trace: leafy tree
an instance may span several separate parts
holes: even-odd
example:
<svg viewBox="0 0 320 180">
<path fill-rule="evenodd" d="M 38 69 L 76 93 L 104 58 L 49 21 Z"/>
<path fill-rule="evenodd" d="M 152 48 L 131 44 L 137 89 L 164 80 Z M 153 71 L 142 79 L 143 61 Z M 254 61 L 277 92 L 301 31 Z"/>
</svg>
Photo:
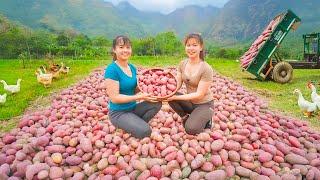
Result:
<svg viewBox="0 0 320 180">
<path fill-rule="evenodd" d="M 57 40 L 57 44 L 60 46 L 68 46 L 69 42 L 69 38 L 64 34 L 62 33 L 58 35 L 56 39 Z"/>
</svg>

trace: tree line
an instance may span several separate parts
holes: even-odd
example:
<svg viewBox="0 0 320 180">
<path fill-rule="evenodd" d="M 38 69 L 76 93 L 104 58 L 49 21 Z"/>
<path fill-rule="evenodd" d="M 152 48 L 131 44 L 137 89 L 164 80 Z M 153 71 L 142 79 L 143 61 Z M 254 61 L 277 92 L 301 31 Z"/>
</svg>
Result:
<svg viewBox="0 0 320 180">
<path fill-rule="evenodd" d="M 86 35 L 73 30 L 67 30 L 52 32 L 45 30 L 36 30 L 9 22 L 6 18 L 0 16 L 0 59 L 42 59 L 49 54 L 57 58 L 82 59 L 106 59 L 110 58 L 112 43 L 112 39 L 103 36 L 95 37 L 89 37 Z M 184 45 L 174 32 L 168 31 L 170 32 L 162 32 L 156 35 L 142 38 L 131 38 L 133 47 L 133 55 L 144 56 L 184 56 Z M 210 42 L 206 42 L 205 52 L 208 57 L 237 59 L 245 52 L 248 47 L 238 48 L 222 48 L 211 45 Z"/>
</svg>

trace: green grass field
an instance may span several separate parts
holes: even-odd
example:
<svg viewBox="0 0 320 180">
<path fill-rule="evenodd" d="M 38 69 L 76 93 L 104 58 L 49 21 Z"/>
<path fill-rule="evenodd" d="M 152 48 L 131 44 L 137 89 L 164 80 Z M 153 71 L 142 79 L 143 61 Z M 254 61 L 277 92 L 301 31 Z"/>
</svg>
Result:
<svg viewBox="0 0 320 180">
<path fill-rule="evenodd" d="M 67 87 L 85 77 L 96 67 L 103 67 L 111 61 L 109 60 L 65 60 L 64 63 L 71 67 L 70 74 L 54 81 L 50 88 L 45 88 L 37 82 L 34 72 L 36 68 L 45 63 L 45 61 L 36 60 L 27 62 L 27 67 L 23 70 L 21 61 L 15 60 L 0 60 L 0 79 L 6 80 L 8 84 L 15 84 L 18 78 L 22 78 L 21 87 L 21 92 L 15 95 L 8 95 L 6 104 L 0 107 L 0 131 L 7 131 L 15 126 L 17 121 L 12 118 L 23 114 L 27 107 L 41 102 L 34 101 L 39 98 L 44 100 L 51 94 Z M 269 102 L 269 106 L 272 110 L 277 111 L 311 122 L 311 125 L 317 129 L 319 129 L 320 125 L 318 118 L 316 117 L 309 119 L 304 118 L 300 112 L 297 103 L 297 97 L 292 93 L 295 88 L 299 88 L 307 100 L 311 100 L 310 96 L 311 92 L 306 87 L 306 83 L 311 80 L 318 81 L 320 74 L 320 70 L 294 70 L 294 77 L 292 82 L 287 84 L 282 85 L 271 81 L 258 81 L 250 74 L 246 72 L 242 72 L 239 67 L 239 63 L 233 60 L 213 59 L 208 58 L 207 61 L 213 68 L 221 74 L 226 76 L 238 82 L 250 90 L 256 93 L 261 97 Z M 133 57 L 130 62 L 138 66 L 153 67 L 169 67 L 176 66 L 183 57 Z M 0 94 L 4 94 L 3 86 L 0 84 Z"/>
</svg>

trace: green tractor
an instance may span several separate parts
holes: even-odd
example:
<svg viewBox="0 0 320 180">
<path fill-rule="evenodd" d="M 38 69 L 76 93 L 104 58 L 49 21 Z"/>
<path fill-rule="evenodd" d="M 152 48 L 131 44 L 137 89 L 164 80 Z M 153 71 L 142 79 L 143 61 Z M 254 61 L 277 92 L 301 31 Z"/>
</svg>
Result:
<svg viewBox="0 0 320 180">
<path fill-rule="evenodd" d="M 315 67 L 320 68 L 320 62 L 319 64 L 320 58 L 320 33 L 311 33 L 313 34 L 309 34 L 303 35 L 304 43 L 304 59 L 308 62 L 314 62 L 318 65 Z"/>
<path fill-rule="evenodd" d="M 282 83 L 286 83 L 290 81 L 292 79 L 293 75 L 293 69 L 320 69 L 320 33 L 310 33 L 312 34 L 307 34 L 303 35 L 304 45 L 304 55 L 303 53 L 304 60 L 300 61 L 284 61 L 275 53 L 274 55 L 275 59 L 272 59 L 272 64 L 273 68 L 272 70 L 272 74 L 269 75 L 269 78 L 272 79 L 277 82 Z"/>
</svg>

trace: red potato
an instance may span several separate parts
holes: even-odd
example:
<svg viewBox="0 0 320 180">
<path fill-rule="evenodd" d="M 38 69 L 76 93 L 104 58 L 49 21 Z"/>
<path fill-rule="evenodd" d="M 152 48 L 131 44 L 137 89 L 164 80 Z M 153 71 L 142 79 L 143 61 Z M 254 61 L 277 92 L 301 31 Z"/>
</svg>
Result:
<svg viewBox="0 0 320 180">
<path fill-rule="evenodd" d="M 272 176 L 276 175 L 274 171 L 275 170 L 269 169 L 271 168 L 266 168 L 262 166 L 261 169 L 261 173 L 264 175 L 269 177 Z"/>
<path fill-rule="evenodd" d="M 250 135 L 250 131 L 247 129 L 236 129 L 232 130 L 232 133 L 241 135 L 247 137 Z"/>
<path fill-rule="evenodd" d="M 2 164 L 0 167 L 0 174 L 5 176 L 8 177 L 10 172 L 10 168 L 9 164 Z"/>
<path fill-rule="evenodd" d="M 290 153 L 291 148 L 287 145 L 282 142 L 278 142 L 278 140 L 275 145 L 277 149 L 281 151 L 282 153 L 286 155 Z"/>
<path fill-rule="evenodd" d="M 320 166 L 320 158 L 316 158 L 318 159 L 314 159 L 310 161 L 310 165 L 315 167 Z"/>
<path fill-rule="evenodd" d="M 305 165 L 309 164 L 309 162 L 305 157 L 295 154 L 289 153 L 291 154 L 286 155 L 285 158 L 286 161 L 291 164 L 298 164 Z"/>
<path fill-rule="evenodd" d="M 17 171 L 12 175 L 19 177 L 25 177 L 23 176 L 27 174 L 26 173 L 27 167 L 32 165 L 31 161 L 25 160 L 27 161 L 18 162 L 16 165 L 16 167 Z"/>
<path fill-rule="evenodd" d="M 301 146 L 301 145 L 297 138 L 292 136 L 291 137 L 290 135 L 288 139 L 291 144 L 295 147 L 300 148 Z"/>
<path fill-rule="evenodd" d="M 50 146 L 47 146 L 46 148 L 49 153 L 64 153 L 65 151 L 65 146 L 61 145 L 54 145 Z"/>
<path fill-rule="evenodd" d="M 116 166 L 117 166 L 121 169 L 125 169 L 129 171 L 132 170 L 133 170 L 133 168 L 129 166 L 129 165 L 121 155 L 118 159 L 117 164 L 116 162 Z"/>
<path fill-rule="evenodd" d="M 48 145 L 49 143 L 49 138 L 46 136 L 42 136 L 38 138 L 37 139 L 36 145 L 39 146 L 44 147 Z"/>
<path fill-rule="evenodd" d="M 171 160 L 173 161 L 168 162 L 166 171 L 171 172 L 172 172 L 172 170 L 179 168 L 180 168 L 180 167 L 179 163 L 175 160 Z"/>
<path fill-rule="evenodd" d="M 66 163 L 67 163 L 72 166 L 79 165 L 81 163 L 82 159 L 80 157 L 74 156 L 68 156 L 66 159 Z"/>
<path fill-rule="evenodd" d="M 143 156 L 148 156 L 149 152 L 149 144 L 143 144 L 141 148 L 142 157 Z"/>
<path fill-rule="evenodd" d="M 241 150 L 241 146 L 240 143 L 236 142 L 232 140 L 227 141 L 224 145 L 224 147 L 227 151 L 228 150 L 240 151 Z"/>
<path fill-rule="evenodd" d="M 116 164 L 117 160 L 117 157 L 114 155 L 110 155 L 108 158 L 108 163 L 113 165 Z"/>
<path fill-rule="evenodd" d="M 138 176 L 140 172 L 137 170 L 132 171 L 129 175 L 130 179 L 136 179 Z"/>
<path fill-rule="evenodd" d="M 261 149 L 267 152 L 268 152 L 273 155 L 276 155 L 277 149 L 275 146 L 268 144 L 263 144 L 261 147 Z"/>
<path fill-rule="evenodd" d="M 201 170 L 205 171 L 206 172 L 211 172 L 213 169 L 214 165 L 210 162 L 204 162 L 202 166 L 201 165 Z"/>
<path fill-rule="evenodd" d="M 242 177 L 250 177 L 250 175 L 252 171 L 246 168 L 239 166 L 237 166 L 236 169 L 236 174 Z"/>
<path fill-rule="evenodd" d="M 222 161 L 225 162 L 228 160 L 228 151 L 227 151 L 224 149 L 222 149 L 219 153 L 220 156 Z"/>
<path fill-rule="evenodd" d="M 213 132 L 211 135 L 211 136 L 214 140 L 221 139 L 222 139 L 223 136 L 222 135 L 220 132 Z"/>
<path fill-rule="evenodd" d="M 119 170 L 115 175 L 114 177 L 117 179 L 121 178 L 119 177 L 124 177 L 126 175 L 126 171 L 124 170 Z M 130 178 L 129 177 L 129 179 L 130 179 Z"/>
<path fill-rule="evenodd" d="M 172 152 L 170 153 L 165 156 L 165 160 L 168 161 L 168 162 L 173 160 L 176 159 L 177 155 L 177 152 Z"/>
<path fill-rule="evenodd" d="M 98 162 L 97 167 L 100 171 L 101 170 L 105 169 L 108 165 L 108 159 L 104 158 L 102 159 Z"/>
<path fill-rule="evenodd" d="M 273 160 L 278 163 L 283 163 L 284 162 L 284 158 L 280 156 L 275 156 L 274 155 Z"/>
<path fill-rule="evenodd" d="M 177 148 L 174 146 L 170 146 L 168 147 L 161 152 L 161 156 L 164 157 L 168 154 L 172 152 L 177 151 Z"/>
<path fill-rule="evenodd" d="M 47 164 L 43 163 L 37 163 L 39 164 L 34 164 L 27 167 L 26 172 L 26 179 L 28 180 L 32 180 L 35 175 L 39 172 L 43 170 L 47 170 L 47 171 L 49 170 L 49 166 Z"/>
<path fill-rule="evenodd" d="M 161 169 L 160 165 L 154 165 L 150 170 L 150 175 L 152 176 L 160 179 L 163 175 L 163 172 L 164 174 L 162 167 Z"/>
<path fill-rule="evenodd" d="M 49 177 L 52 179 L 62 178 L 64 173 L 62 169 L 59 167 L 51 167 L 50 170 Z"/>
<path fill-rule="evenodd" d="M 203 133 L 205 132 L 198 134 L 197 137 L 196 137 L 198 141 L 209 141 L 210 137 L 211 136 L 207 133 Z"/>
<path fill-rule="evenodd" d="M 223 140 L 219 139 L 214 141 L 211 143 L 211 150 L 214 151 L 218 152 L 219 151 L 223 148 L 225 144 Z"/>
<path fill-rule="evenodd" d="M 166 85 L 167 89 L 173 92 L 176 90 L 176 86 L 175 83 L 173 84 L 168 84 Z M 170 80 L 170 82 L 171 82 L 171 81 Z"/>
<path fill-rule="evenodd" d="M 230 160 L 231 161 L 236 162 L 240 162 L 240 156 L 238 152 L 232 150 L 228 152 L 228 156 Z"/>
<path fill-rule="evenodd" d="M 245 140 L 246 138 L 247 137 L 237 134 L 235 134 L 231 136 L 230 139 L 237 142 L 241 142 Z"/>
<path fill-rule="evenodd" d="M 258 160 L 263 163 L 266 162 L 271 161 L 273 157 L 272 154 L 271 154 L 267 152 L 261 151 L 263 152 L 260 152 L 258 156 Z"/>
<path fill-rule="evenodd" d="M 180 169 L 174 169 L 172 173 L 171 174 L 170 178 L 173 180 L 179 180 L 182 175 L 182 173 Z"/>
<path fill-rule="evenodd" d="M 216 170 L 214 171 L 213 171 L 209 173 L 208 172 L 205 176 L 205 179 L 207 179 L 210 180 L 208 179 L 222 180 L 226 179 L 227 175 L 226 175 L 225 171 L 221 170 Z"/>
<path fill-rule="evenodd" d="M 214 166 L 221 166 L 222 164 L 222 160 L 220 156 L 218 155 L 212 155 L 211 157 L 211 161 Z M 228 159 L 228 158 L 229 157 L 225 158 Z"/>
<path fill-rule="evenodd" d="M 52 161 L 57 164 L 60 164 L 62 161 L 62 157 L 61 153 L 55 153 L 51 155 Z"/>
<path fill-rule="evenodd" d="M 80 141 L 80 145 L 81 149 L 85 152 L 92 152 L 93 150 L 92 144 L 90 140 L 87 138 L 81 138 Z"/>
<path fill-rule="evenodd" d="M 231 177 L 235 175 L 235 170 L 234 166 L 230 165 L 228 165 L 225 167 L 226 175 L 227 177 Z"/>
<path fill-rule="evenodd" d="M 201 156 L 199 155 L 198 154 L 194 160 L 192 160 L 191 164 L 191 168 L 194 169 L 200 168 L 205 162 L 206 160 Z"/>
<path fill-rule="evenodd" d="M 142 171 L 146 170 L 147 168 L 145 164 L 138 160 L 134 160 L 130 163 L 132 163 L 132 167 L 137 170 Z"/>
<path fill-rule="evenodd" d="M 119 170 L 119 168 L 113 165 L 109 166 L 107 166 L 103 171 L 104 174 L 107 175 L 113 175 L 117 174 L 117 173 Z"/>
<path fill-rule="evenodd" d="M 190 174 L 189 179 L 192 180 L 197 180 L 201 179 L 200 175 L 198 171 L 194 171 Z"/>
<path fill-rule="evenodd" d="M 44 170 L 40 171 L 37 175 L 37 178 L 41 180 L 43 179 L 47 179 L 49 176 L 49 175 L 48 171 Z"/>
</svg>

